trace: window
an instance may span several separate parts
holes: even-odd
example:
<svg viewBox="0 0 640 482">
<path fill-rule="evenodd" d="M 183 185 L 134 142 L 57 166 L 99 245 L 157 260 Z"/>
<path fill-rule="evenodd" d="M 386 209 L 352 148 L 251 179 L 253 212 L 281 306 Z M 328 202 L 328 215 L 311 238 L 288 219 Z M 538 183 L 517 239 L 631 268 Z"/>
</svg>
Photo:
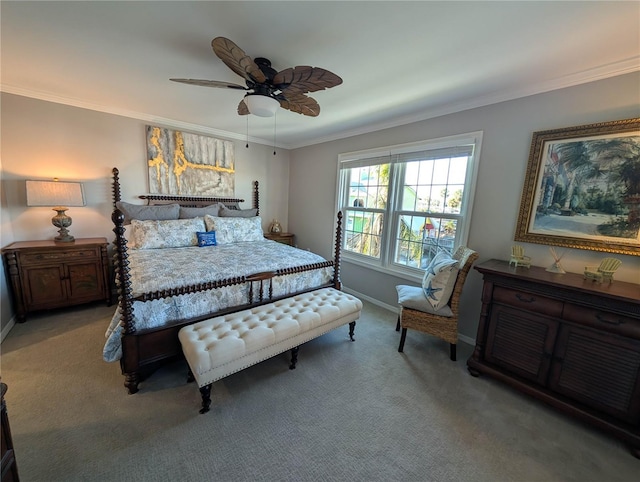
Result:
<svg viewBox="0 0 640 482">
<path fill-rule="evenodd" d="M 468 134 L 381 149 L 339 155 L 339 172 L 338 207 L 343 213 L 343 257 L 355 262 L 391 270 L 417 274 L 418 270 L 424 270 L 437 251 L 444 250 L 450 253 L 467 241 L 482 132 Z"/>
</svg>

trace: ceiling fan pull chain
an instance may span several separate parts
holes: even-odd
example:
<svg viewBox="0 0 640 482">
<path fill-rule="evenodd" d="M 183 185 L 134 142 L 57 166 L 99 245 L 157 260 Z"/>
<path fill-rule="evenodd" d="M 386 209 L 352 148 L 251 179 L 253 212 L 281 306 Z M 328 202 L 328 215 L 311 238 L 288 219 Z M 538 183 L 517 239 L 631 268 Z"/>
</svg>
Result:
<svg viewBox="0 0 640 482">
<path fill-rule="evenodd" d="M 246 119 L 246 148 L 249 148 L 249 142 L 248 144 L 249 134 L 249 117 L 247 114 Z"/>
<path fill-rule="evenodd" d="M 274 116 L 274 140 L 273 144 L 274 148 L 273 154 L 275 157 L 276 153 L 276 131 L 277 117 L 277 113 L 275 113 Z"/>
</svg>

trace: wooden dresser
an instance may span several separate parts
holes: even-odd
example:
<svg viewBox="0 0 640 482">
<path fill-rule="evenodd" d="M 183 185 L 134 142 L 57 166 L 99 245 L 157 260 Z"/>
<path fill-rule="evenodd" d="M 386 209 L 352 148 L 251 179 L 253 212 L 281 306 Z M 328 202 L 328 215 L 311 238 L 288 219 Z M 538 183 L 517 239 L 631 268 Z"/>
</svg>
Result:
<svg viewBox="0 0 640 482">
<path fill-rule="evenodd" d="M 57 243 L 52 240 L 15 242 L 3 249 L 4 264 L 12 290 L 14 303 L 18 322 L 26 321 L 26 314 L 30 312 L 80 304 L 103 299 L 110 304 L 110 292 L 109 269 L 106 238 L 85 238 L 69 243 Z"/>
<path fill-rule="evenodd" d="M 19 481 L 18 471 L 15 456 L 14 449 L 9 422 L 4 396 L 7 390 L 7 385 L 0 382 L 1 398 L 1 413 L 0 417 L 1 445 L 1 478 L 2 482 L 15 482 Z"/>
<path fill-rule="evenodd" d="M 510 267 L 506 261 L 490 260 L 474 267 L 484 276 L 481 310 L 475 349 L 467 364 L 471 375 L 487 374 L 578 418 L 612 434 L 627 443 L 636 457 L 640 457 L 640 285 L 616 281 L 600 284 L 591 280 L 585 280 L 581 274 L 556 274 L 539 267 L 523 268 Z"/>
</svg>

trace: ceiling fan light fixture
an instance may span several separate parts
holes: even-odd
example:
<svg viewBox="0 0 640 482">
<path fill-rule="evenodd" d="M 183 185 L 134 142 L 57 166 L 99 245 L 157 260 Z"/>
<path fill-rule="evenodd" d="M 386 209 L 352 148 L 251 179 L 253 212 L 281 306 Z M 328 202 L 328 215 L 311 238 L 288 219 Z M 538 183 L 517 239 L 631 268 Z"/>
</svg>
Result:
<svg viewBox="0 0 640 482">
<path fill-rule="evenodd" d="M 244 100 L 250 113 L 262 117 L 270 117 L 274 116 L 280 104 L 277 100 L 271 97 L 259 94 L 249 94 L 245 96 Z"/>
</svg>

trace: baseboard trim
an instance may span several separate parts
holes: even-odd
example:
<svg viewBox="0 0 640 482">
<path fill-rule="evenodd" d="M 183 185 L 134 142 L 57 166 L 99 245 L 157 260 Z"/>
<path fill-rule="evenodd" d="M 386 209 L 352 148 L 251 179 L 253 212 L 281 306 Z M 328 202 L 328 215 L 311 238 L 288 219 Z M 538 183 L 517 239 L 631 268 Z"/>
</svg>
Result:
<svg viewBox="0 0 640 482">
<path fill-rule="evenodd" d="M 399 312 L 399 307 L 386 304 L 374 298 L 368 296 L 364 294 L 348 288 L 349 287 L 342 286 L 342 290 L 357 297 L 365 300 L 375 305 L 385 309 L 396 314 L 400 313 Z"/>
<path fill-rule="evenodd" d="M 15 325 L 15 316 L 13 316 L 9 321 L 6 326 L 1 329 L 0 334 L 0 343 L 2 342 L 11 330 Z"/>
<path fill-rule="evenodd" d="M 348 288 L 343 285 L 342 290 L 357 297 L 365 300 L 373 304 L 389 311 L 397 315 L 399 312 L 399 307 L 395 306 L 389 305 L 378 300 L 356 291 Z M 472 346 L 475 346 L 475 338 L 474 338 L 458 333 L 458 338 L 459 340 Z"/>
</svg>

